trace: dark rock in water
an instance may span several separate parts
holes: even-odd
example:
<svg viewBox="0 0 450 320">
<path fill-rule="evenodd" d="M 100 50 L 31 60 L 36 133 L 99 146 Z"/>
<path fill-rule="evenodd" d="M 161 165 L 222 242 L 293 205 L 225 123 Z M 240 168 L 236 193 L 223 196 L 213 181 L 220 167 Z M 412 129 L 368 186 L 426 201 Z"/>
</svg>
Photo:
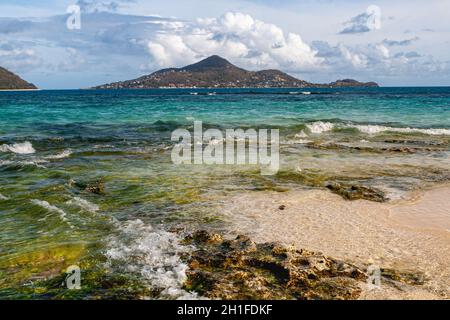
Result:
<svg viewBox="0 0 450 320">
<path fill-rule="evenodd" d="M 386 279 L 411 285 L 423 285 L 425 282 L 425 277 L 423 273 L 421 273 L 410 271 L 400 271 L 392 269 L 385 268 L 381 268 L 381 275 Z"/>
<path fill-rule="evenodd" d="M 366 279 L 365 273 L 356 266 L 327 257 L 321 254 L 305 250 L 300 250 L 275 243 L 256 244 L 245 236 L 239 236 L 233 240 L 223 240 L 222 236 L 201 231 L 185 238 L 185 243 L 195 244 L 198 249 L 185 258 L 189 265 L 190 269 L 187 273 L 186 290 L 197 292 L 201 295 L 213 299 L 357 299 L 361 292 L 361 285 Z"/>
<path fill-rule="evenodd" d="M 103 194 L 105 193 L 105 189 L 103 180 L 98 180 L 93 183 L 90 183 L 86 186 L 85 191 L 96 194 Z"/>
<path fill-rule="evenodd" d="M 200 243 L 198 244 L 205 243 L 210 243 L 208 244 L 215 243 L 222 243 L 223 239 L 221 235 L 217 234 L 213 234 L 208 232 L 204 230 L 200 230 L 186 237 L 185 236 L 184 242 L 187 243 Z"/>
<path fill-rule="evenodd" d="M 101 178 L 97 180 L 92 182 L 81 182 L 73 180 L 70 180 L 69 185 L 85 191 L 87 192 L 101 195 L 105 193 L 105 189 L 104 182 Z"/>
<path fill-rule="evenodd" d="M 356 200 L 361 199 L 378 202 L 384 202 L 389 200 L 382 191 L 376 189 L 358 185 L 352 185 L 335 182 L 333 182 L 326 185 L 326 187 L 335 193 L 340 195 L 344 198 L 348 200 Z"/>
</svg>

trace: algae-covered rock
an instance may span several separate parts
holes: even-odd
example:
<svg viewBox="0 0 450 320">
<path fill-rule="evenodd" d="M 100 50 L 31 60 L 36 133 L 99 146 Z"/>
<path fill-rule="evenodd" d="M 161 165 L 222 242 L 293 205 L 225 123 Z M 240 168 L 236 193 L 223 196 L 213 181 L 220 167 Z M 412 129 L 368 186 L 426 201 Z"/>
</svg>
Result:
<svg viewBox="0 0 450 320">
<path fill-rule="evenodd" d="M 98 179 L 98 180 L 86 182 L 82 182 L 73 180 L 70 180 L 69 185 L 85 191 L 91 193 L 101 195 L 105 193 L 105 187 L 103 179 Z"/>
<path fill-rule="evenodd" d="M 188 279 L 185 284 L 185 289 L 198 292 L 202 296 L 215 299 L 357 299 L 361 292 L 361 285 L 366 278 L 365 273 L 356 266 L 327 257 L 321 254 L 305 250 L 300 250 L 275 243 L 257 244 L 245 236 L 239 236 L 233 240 L 223 240 L 222 236 L 201 231 L 185 238 L 185 243 L 194 244 L 198 248 L 185 258 L 190 268 L 187 274 Z"/>
<path fill-rule="evenodd" d="M 381 268 L 381 275 L 386 279 L 411 285 L 423 285 L 425 281 L 425 276 L 423 273 L 412 271 L 402 271 L 386 268 Z"/>
<path fill-rule="evenodd" d="M 388 200 L 383 192 L 377 189 L 358 185 L 354 185 L 334 182 L 333 182 L 326 185 L 326 187 L 335 193 L 340 195 L 344 198 L 348 200 L 356 200 L 361 199 L 378 202 L 384 202 Z"/>
</svg>

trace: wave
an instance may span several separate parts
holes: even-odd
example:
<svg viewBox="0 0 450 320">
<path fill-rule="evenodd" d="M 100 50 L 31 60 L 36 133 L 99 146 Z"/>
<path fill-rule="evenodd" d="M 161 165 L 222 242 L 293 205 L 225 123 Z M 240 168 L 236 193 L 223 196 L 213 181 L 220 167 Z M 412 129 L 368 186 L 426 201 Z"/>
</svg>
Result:
<svg viewBox="0 0 450 320">
<path fill-rule="evenodd" d="M 429 135 L 450 135 L 450 129 L 436 128 L 422 128 L 400 127 L 394 127 L 378 125 L 369 125 L 347 124 L 337 124 L 329 122 L 318 121 L 307 125 L 306 126 L 312 134 L 320 134 L 326 132 L 332 131 L 334 129 L 356 129 L 362 133 L 371 134 L 376 134 L 384 132 L 414 133 L 419 133 Z"/>
<path fill-rule="evenodd" d="M 26 141 L 22 143 L 17 143 L 10 145 L 6 144 L 0 145 L 0 151 L 3 152 L 12 152 L 18 154 L 31 154 L 35 153 L 35 150 L 32 145 L 29 141 Z"/>
<path fill-rule="evenodd" d="M 86 211 L 93 213 L 99 211 L 99 206 L 88 201 L 82 198 L 78 197 L 72 197 L 74 198 L 66 202 L 69 205 L 73 205 L 78 207 Z"/>
<path fill-rule="evenodd" d="M 50 212 L 57 213 L 62 221 L 66 222 L 71 228 L 73 227 L 68 221 L 67 217 L 65 216 L 67 215 L 65 211 L 57 207 L 52 205 L 46 201 L 41 200 L 37 199 L 32 199 L 31 202 L 32 203 L 45 209 L 49 211 Z"/>
<path fill-rule="evenodd" d="M 66 158 L 70 156 L 72 153 L 72 151 L 70 150 L 65 150 L 60 153 L 59 154 L 46 156 L 45 159 L 53 160 Z"/>
<path fill-rule="evenodd" d="M 307 138 L 308 136 L 304 131 L 303 129 L 300 133 L 296 134 L 295 133 L 295 138 Z"/>
<path fill-rule="evenodd" d="M 8 166 L 22 168 L 29 166 L 33 166 L 46 169 L 46 167 L 41 163 L 47 163 L 48 161 L 42 159 L 38 159 L 34 161 L 30 160 L 31 161 L 20 161 L 4 160 L 0 160 L 0 167 L 3 166 Z"/>
<path fill-rule="evenodd" d="M 334 128 L 334 124 L 329 122 L 326 122 L 318 121 L 311 124 L 307 124 L 306 126 L 309 130 L 311 133 L 316 134 L 321 134 L 321 133 L 330 131 Z"/>
<path fill-rule="evenodd" d="M 181 246 L 179 243 L 180 239 L 174 234 L 162 230 L 158 230 L 140 220 L 128 221 L 120 227 L 121 235 L 111 239 L 106 255 L 111 268 L 120 268 L 122 272 L 137 273 L 147 282 L 149 287 L 153 289 L 162 290 L 160 297 L 164 298 L 187 299 L 196 299 L 197 295 L 183 290 L 182 287 L 187 278 L 186 273 L 188 266 L 180 260 L 179 254 L 188 250 L 186 246 Z"/>
<path fill-rule="evenodd" d="M 6 200 L 4 201 L 9 200 L 9 198 L 5 196 L 0 193 L 0 200 Z"/>
<path fill-rule="evenodd" d="M 375 134 L 383 132 L 388 132 L 411 133 L 420 133 L 430 135 L 450 135 L 450 129 L 431 129 L 412 128 L 408 127 L 404 128 L 375 125 L 351 125 L 347 127 L 349 127 L 358 129 L 361 132 L 369 134 Z"/>
</svg>

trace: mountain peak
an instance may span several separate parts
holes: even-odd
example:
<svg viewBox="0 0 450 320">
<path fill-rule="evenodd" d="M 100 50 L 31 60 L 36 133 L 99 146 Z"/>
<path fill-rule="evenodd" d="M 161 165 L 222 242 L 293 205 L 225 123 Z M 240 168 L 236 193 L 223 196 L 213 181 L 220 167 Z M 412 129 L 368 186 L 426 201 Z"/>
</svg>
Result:
<svg viewBox="0 0 450 320">
<path fill-rule="evenodd" d="M 278 70 L 249 71 L 238 67 L 234 65 L 227 60 L 217 55 L 213 55 L 196 63 L 180 68 L 169 68 L 160 70 L 148 75 L 135 79 L 107 84 L 95 87 L 99 89 L 145 88 L 294 88 L 317 87 L 366 86 L 377 86 L 377 83 L 360 83 L 356 81 L 347 80 L 329 84 L 313 84 L 296 78 Z"/>
<path fill-rule="evenodd" d="M 191 71 L 199 71 L 207 69 L 213 69 L 220 68 L 233 67 L 237 68 L 227 60 L 217 55 L 213 55 L 198 62 L 187 66 L 181 69 Z"/>
</svg>

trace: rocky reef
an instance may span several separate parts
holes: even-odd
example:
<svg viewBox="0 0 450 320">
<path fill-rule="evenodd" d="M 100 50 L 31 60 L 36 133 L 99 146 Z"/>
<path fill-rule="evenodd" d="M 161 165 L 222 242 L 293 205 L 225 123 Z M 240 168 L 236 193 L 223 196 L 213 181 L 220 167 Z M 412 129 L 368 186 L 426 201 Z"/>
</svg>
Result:
<svg viewBox="0 0 450 320">
<path fill-rule="evenodd" d="M 228 300 L 233 299 L 244 300 L 251 299 L 266 300 L 270 299 L 329 300 L 351 300 L 358 299 L 363 291 L 368 288 L 367 282 L 368 276 L 367 269 L 369 265 L 358 266 L 349 262 L 328 257 L 320 253 L 275 243 L 256 243 L 246 236 L 241 235 L 231 240 L 224 239 L 221 235 L 202 230 L 185 237 L 183 241 L 185 245 L 192 245 L 196 249 L 182 257 L 189 265 L 184 290 L 196 292 L 203 297 Z M 425 278 L 422 273 L 413 271 L 401 271 L 388 268 L 380 268 L 380 279 L 385 285 L 398 289 L 425 284 Z"/>
<path fill-rule="evenodd" d="M 185 238 L 185 243 L 194 245 L 198 248 L 185 258 L 189 264 L 190 270 L 187 274 L 188 278 L 185 285 L 185 289 L 197 292 L 203 296 L 214 299 L 350 299 L 357 299 L 361 292 L 361 285 L 367 278 L 365 272 L 354 265 L 306 250 L 298 250 L 294 248 L 273 243 L 256 244 L 245 236 L 239 236 L 233 240 L 224 240 L 222 236 L 204 231 L 199 231 Z"/>
<path fill-rule="evenodd" d="M 375 188 L 371 188 L 359 185 L 350 184 L 334 182 L 329 183 L 325 186 L 333 192 L 340 195 L 345 199 L 350 200 L 356 200 L 363 199 L 371 201 L 380 202 L 384 202 L 388 200 L 383 192 Z"/>
</svg>

